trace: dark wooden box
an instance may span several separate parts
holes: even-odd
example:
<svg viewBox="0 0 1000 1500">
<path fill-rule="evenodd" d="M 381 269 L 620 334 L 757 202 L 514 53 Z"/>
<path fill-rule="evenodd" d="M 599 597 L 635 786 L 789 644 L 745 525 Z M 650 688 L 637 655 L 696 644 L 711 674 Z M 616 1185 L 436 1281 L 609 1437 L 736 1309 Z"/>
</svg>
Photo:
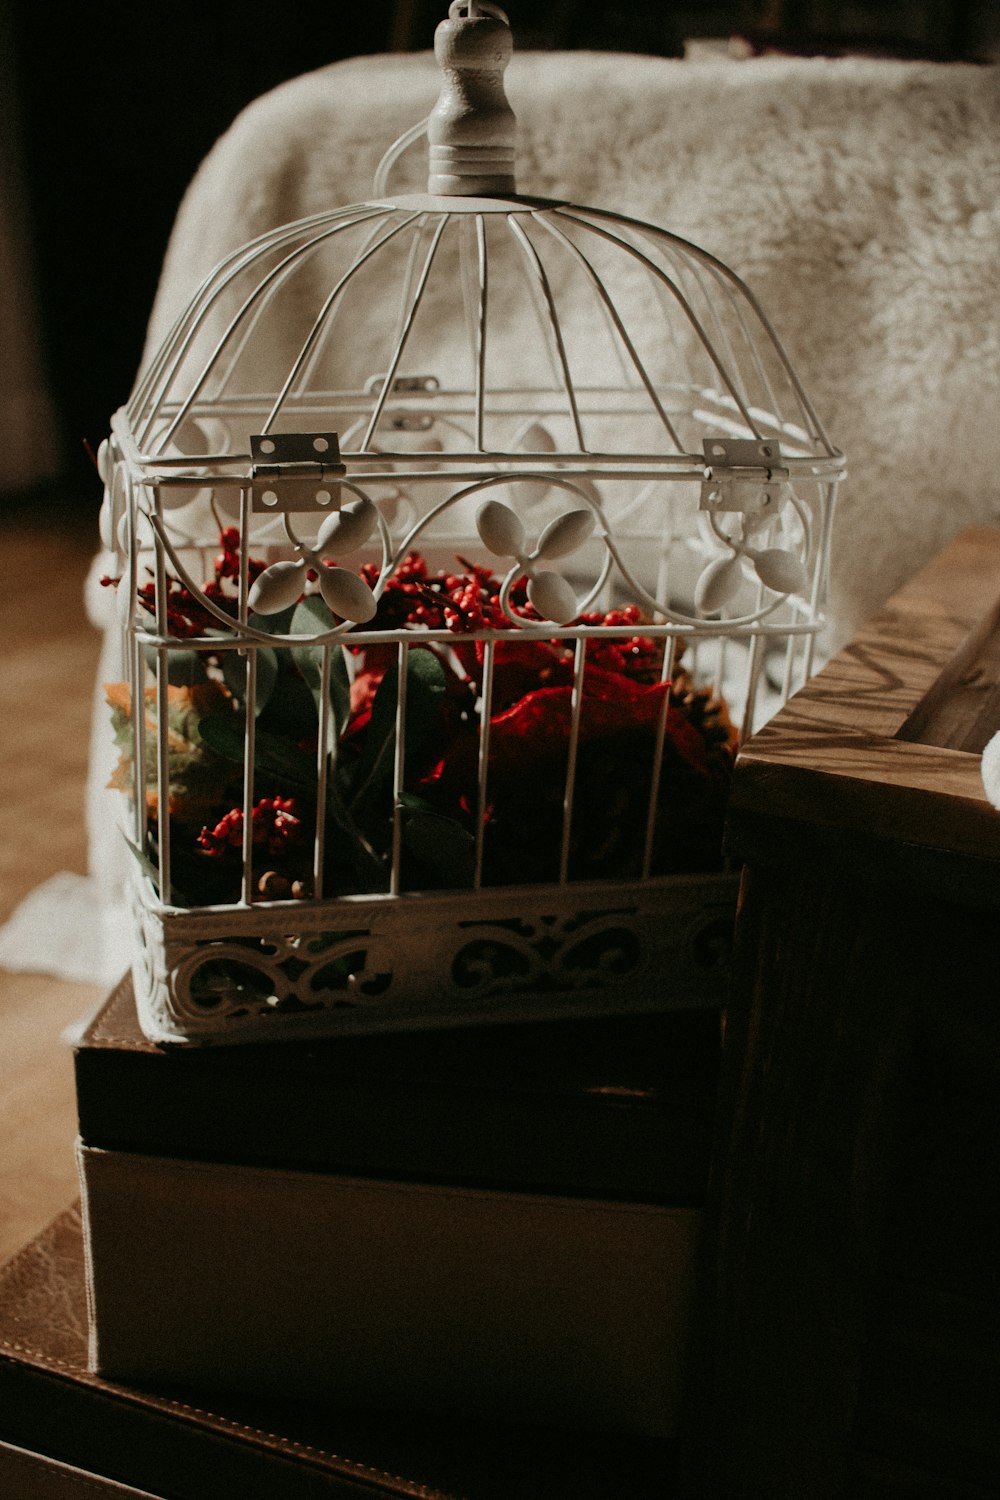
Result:
<svg viewBox="0 0 1000 1500">
<path fill-rule="evenodd" d="M 745 862 L 719 1110 L 730 1126 L 719 1142 L 708 1211 L 709 1285 L 693 1427 L 693 1493 L 720 1500 L 981 1500 L 1000 1493 L 1000 814 L 987 801 L 981 780 L 980 751 L 1000 725 L 1000 530 L 965 532 L 928 566 L 747 745 L 736 768 L 729 822 L 729 849 Z"/>
<path fill-rule="evenodd" d="M 359 1036 L 212 1049 L 159 1047 L 145 1038 L 139 1025 L 128 979 L 108 999 L 74 1052 L 79 1130 L 84 1145 L 109 1150 L 248 1165 L 624 1199 L 694 1207 L 704 1200 L 712 1136 L 720 1051 L 719 1014 L 706 1010 L 639 1016 L 472 1027 L 444 1032 Z"/>
</svg>

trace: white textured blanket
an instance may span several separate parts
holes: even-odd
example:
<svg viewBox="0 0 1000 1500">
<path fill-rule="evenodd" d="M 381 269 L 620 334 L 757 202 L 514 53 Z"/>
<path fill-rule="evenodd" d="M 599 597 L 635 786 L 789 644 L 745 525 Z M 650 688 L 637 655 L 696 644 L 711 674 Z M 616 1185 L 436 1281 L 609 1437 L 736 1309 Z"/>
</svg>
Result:
<svg viewBox="0 0 1000 1500">
<path fill-rule="evenodd" d="M 1000 69 L 958 65 L 783 59 L 694 63 L 616 54 L 517 55 L 507 73 L 508 92 L 520 125 L 518 189 L 614 209 L 664 225 L 727 260 L 761 298 L 833 440 L 847 453 L 849 472 L 835 529 L 828 646 L 839 644 L 919 565 L 965 524 L 1000 519 Z M 354 59 L 296 79 L 251 104 L 209 154 L 189 189 L 176 222 L 149 331 L 150 353 L 201 279 L 225 253 L 276 223 L 370 196 L 373 172 L 385 148 L 433 107 L 440 78 L 432 56 L 422 54 Z M 426 169 L 419 145 L 400 164 L 392 184 L 423 191 Z"/>
</svg>

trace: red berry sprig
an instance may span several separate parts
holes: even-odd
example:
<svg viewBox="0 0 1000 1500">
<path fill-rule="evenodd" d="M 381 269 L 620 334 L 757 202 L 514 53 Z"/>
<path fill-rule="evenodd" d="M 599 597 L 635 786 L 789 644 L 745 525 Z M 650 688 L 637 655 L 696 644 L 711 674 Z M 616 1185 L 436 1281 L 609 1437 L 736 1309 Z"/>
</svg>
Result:
<svg viewBox="0 0 1000 1500">
<path fill-rule="evenodd" d="M 252 807 L 252 840 L 254 847 L 272 856 L 278 856 L 302 845 L 306 839 L 296 798 L 275 796 L 261 799 Z M 234 807 L 221 818 L 214 828 L 203 827 L 197 839 L 198 846 L 209 855 L 216 857 L 223 855 L 227 850 L 240 848 L 243 842 L 244 816 L 241 808 Z"/>
</svg>

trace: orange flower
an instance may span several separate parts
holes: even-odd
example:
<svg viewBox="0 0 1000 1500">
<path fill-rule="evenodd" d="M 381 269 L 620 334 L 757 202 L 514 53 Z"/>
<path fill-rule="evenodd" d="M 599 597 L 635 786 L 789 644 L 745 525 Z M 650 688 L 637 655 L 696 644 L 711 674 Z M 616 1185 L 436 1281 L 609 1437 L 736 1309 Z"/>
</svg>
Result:
<svg viewBox="0 0 1000 1500">
<path fill-rule="evenodd" d="M 169 815 L 184 823 L 202 823 L 228 789 L 233 777 L 233 768 L 210 751 L 202 742 L 198 729 L 199 720 L 212 713 L 228 712 L 232 701 L 223 687 L 211 680 L 189 685 L 168 685 L 166 692 L 168 714 L 167 741 L 170 794 Z M 108 784 L 109 788 L 134 794 L 134 758 L 131 691 L 127 682 L 105 684 L 106 699 L 112 711 L 112 724 L 121 755 Z M 158 722 L 158 688 L 149 684 L 144 690 L 147 780 L 146 805 L 153 818 L 159 815 L 157 764 L 159 751 Z"/>
</svg>

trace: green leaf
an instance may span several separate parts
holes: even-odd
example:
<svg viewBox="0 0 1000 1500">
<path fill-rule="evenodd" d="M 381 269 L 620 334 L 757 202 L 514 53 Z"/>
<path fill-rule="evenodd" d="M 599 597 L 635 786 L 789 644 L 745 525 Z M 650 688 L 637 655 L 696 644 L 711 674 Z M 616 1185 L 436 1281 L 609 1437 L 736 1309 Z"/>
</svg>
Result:
<svg viewBox="0 0 1000 1500">
<path fill-rule="evenodd" d="M 296 742 L 315 739 L 317 727 L 316 706 L 308 685 L 304 682 L 287 651 L 278 651 L 278 674 L 268 704 L 259 721 L 260 727 Z"/>
<path fill-rule="evenodd" d="M 257 652 L 258 662 L 257 673 L 256 716 L 259 717 L 268 703 L 274 690 L 279 668 L 278 654 L 274 648 L 258 645 Z M 238 703 L 243 704 L 245 699 L 247 672 L 246 658 L 237 650 L 228 650 L 221 653 L 223 677 L 227 687 Z M 286 634 L 294 606 L 273 616 L 264 616 L 249 612 L 247 624 L 264 633 Z"/>
<path fill-rule="evenodd" d="M 350 713 L 350 682 L 343 647 L 334 642 L 330 651 L 329 686 L 333 737 L 346 726 Z M 306 597 L 295 606 L 288 633 L 311 636 L 331 629 L 338 623 L 320 595 Z M 291 647 L 291 656 L 303 679 L 310 688 L 318 710 L 321 699 L 324 648 L 320 646 L 304 645 Z"/>
<path fill-rule="evenodd" d="M 271 647 L 257 646 L 257 668 L 255 713 L 258 718 L 270 701 L 279 672 L 278 653 Z M 222 671 L 225 684 L 236 701 L 242 705 L 245 701 L 247 677 L 247 659 L 237 649 L 222 651 Z"/>
<path fill-rule="evenodd" d="M 131 752 L 133 744 L 133 724 L 131 715 L 123 713 L 120 709 L 114 708 L 111 711 L 111 723 L 113 735 L 113 743 L 117 749 Z"/>
<path fill-rule="evenodd" d="M 389 863 L 386 851 L 378 851 L 345 810 L 343 824 L 333 817 L 332 810 L 328 806 L 336 831 L 332 838 L 328 831 L 327 846 L 328 865 L 332 870 L 335 884 L 337 865 L 352 871 L 354 888 L 360 892 L 382 892 L 389 888 Z"/>
<path fill-rule="evenodd" d="M 172 686 L 190 686 L 207 681 L 208 677 L 202 653 L 189 650 L 169 650 L 167 654 L 168 682 Z M 157 653 L 153 648 L 148 647 L 143 651 L 147 668 L 152 675 L 156 670 Z"/>
<path fill-rule="evenodd" d="M 273 615 L 262 615 L 252 612 L 248 613 L 248 623 L 255 629 L 265 634 L 284 635 L 290 633 L 290 623 L 298 605 L 292 605 L 287 608 Z"/>
<path fill-rule="evenodd" d="M 160 896 L 159 868 L 158 863 L 149 857 L 142 849 L 125 836 L 125 844 L 151 882 L 159 898 Z M 194 902 L 172 882 L 169 903 L 176 906 L 184 906 L 189 907 L 198 903 Z"/>
<path fill-rule="evenodd" d="M 437 654 L 428 648 L 410 649 L 408 660 L 406 731 L 407 756 L 421 749 L 438 726 L 441 702 L 445 691 L 446 680 L 444 666 Z"/>
<path fill-rule="evenodd" d="M 139 864 L 144 873 L 151 881 L 155 889 L 159 892 L 159 868 L 140 847 L 126 837 L 124 841 L 127 847 Z"/>
<path fill-rule="evenodd" d="M 403 809 L 401 830 L 404 849 L 437 877 L 446 888 L 467 888 L 473 883 L 475 864 L 475 840 L 472 834 L 453 819 L 432 809 L 415 796 L 403 793 L 400 799 Z"/>
<path fill-rule="evenodd" d="M 285 634 L 312 636 L 327 632 L 334 628 L 339 622 L 332 614 L 321 595 L 307 595 L 293 607 Z"/>
<path fill-rule="evenodd" d="M 374 696 L 370 720 L 364 732 L 364 746 L 353 776 L 353 802 L 357 802 L 379 787 L 392 770 L 395 750 L 398 697 L 398 673 L 393 669 L 385 673 Z M 440 702 L 445 690 L 445 674 L 443 664 L 433 651 L 422 647 L 409 650 L 407 665 L 406 752 L 408 759 L 421 748 L 437 724 Z"/>
<path fill-rule="evenodd" d="M 254 740 L 255 770 L 274 777 L 279 782 L 312 792 L 316 782 L 316 767 L 313 755 L 282 735 L 257 727 Z M 198 727 L 201 738 L 215 753 L 228 760 L 240 764 L 244 762 L 245 730 L 243 719 L 235 715 L 231 717 L 211 716 L 201 719 Z"/>
</svg>

